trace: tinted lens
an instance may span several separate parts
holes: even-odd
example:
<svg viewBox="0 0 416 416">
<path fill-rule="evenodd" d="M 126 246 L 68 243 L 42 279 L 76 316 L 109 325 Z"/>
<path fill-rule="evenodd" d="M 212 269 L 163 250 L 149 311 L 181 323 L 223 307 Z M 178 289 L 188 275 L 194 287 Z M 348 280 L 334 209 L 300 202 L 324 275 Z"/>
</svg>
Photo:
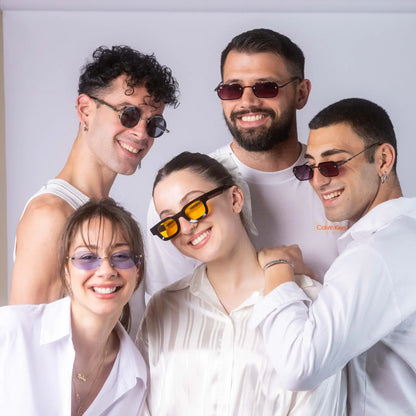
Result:
<svg viewBox="0 0 416 416">
<path fill-rule="evenodd" d="M 298 180 L 303 181 L 312 179 L 313 175 L 313 169 L 308 165 L 302 165 L 298 166 L 294 166 L 293 171 L 295 176 Z"/>
<path fill-rule="evenodd" d="M 74 254 L 71 258 L 72 264 L 77 268 L 81 270 L 92 270 L 98 268 L 102 262 L 102 258 L 93 252 L 86 251 L 84 252 L 78 252 Z M 110 258 L 110 263 L 113 267 L 121 269 L 128 269 L 133 267 L 137 265 L 140 261 L 140 256 L 136 255 L 129 250 L 124 250 L 113 254 Z"/>
<path fill-rule="evenodd" d="M 326 177 L 333 177 L 338 175 L 339 171 L 338 167 L 336 163 L 331 161 L 327 161 L 329 162 L 323 162 L 318 164 L 318 168 L 321 174 Z"/>
<path fill-rule="evenodd" d="M 237 99 L 241 97 L 243 92 L 243 88 L 238 84 L 223 84 L 218 87 L 217 92 L 218 95 L 220 99 L 225 100 L 230 100 Z"/>
<path fill-rule="evenodd" d="M 277 96 L 279 90 L 278 85 L 274 82 L 258 82 L 254 84 L 252 88 L 255 95 L 260 98 L 271 98 Z"/>
<path fill-rule="evenodd" d="M 120 269 L 127 269 L 135 267 L 140 261 L 140 256 L 134 254 L 132 251 L 128 250 L 125 250 L 114 253 L 110 258 L 110 264 L 114 267 Z"/>
<path fill-rule="evenodd" d="M 141 115 L 139 108 L 138 108 L 134 106 L 130 106 L 130 107 L 125 108 L 120 115 L 120 121 L 123 126 L 127 128 L 131 128 L 135 126 L 136 126 L 140 119 Z"/>
<path fill-rule="evenodd" d="M 175 220 L 171 219 L 168 219 L 159 225 L 157 230 L 162 237 L 166 238 L 170 238 L 175 235 L 178 231 L 178 224 Z"/>
<path fill-rule="evenodd" d="M 165 132 L 166 128 L 166 123 L 165 119 L 161 116 L 155 116 L 150 118 L 147 122 L 146 128 L 147 134 L 151 137 L 155 138 L 159 137 Z"/>
<path fill-rule="evenodd" d="M 70 259 L 71 259 L 73 265 L 77 268 L 83 270 L 91 270 L 98 267 L 101 262 L 101 261 L 100 257 L 96 254 L 88 251 L 81 251 L 83 252 L 78 252 L 73 255 Z"/>
<path fill-rule="evenodd" d="M 191 204 L 186 207 L 184 211 L 186 216 L 191 220 L 198 220 L 202 218 L 207 214 L 207 210 L 205 204 L 201 201 L 198 200 L 191 203 Z"/>
</svg>

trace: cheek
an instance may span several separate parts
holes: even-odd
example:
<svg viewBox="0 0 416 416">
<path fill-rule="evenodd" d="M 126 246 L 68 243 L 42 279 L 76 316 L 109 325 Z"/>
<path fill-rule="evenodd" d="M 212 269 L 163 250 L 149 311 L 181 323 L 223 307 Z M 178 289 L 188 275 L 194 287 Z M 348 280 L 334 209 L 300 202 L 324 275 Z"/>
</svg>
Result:
<svg viewBox="0 0 416 416">
<path fill-rule="evenodd" d="M 233 108 L 233 104 L 231 102 L 227 101 L 221 101 L 222 106 L 224 115 L 228 117 L 232 112 Z"/>
<path fill-rule="evenodd" d="M 171 244 L 179 250 L 181 249 L 181 233 L 179 233 L 179 234 L 170 240 L 170 241 L 164 243 L 167 244 Z"/>
<path fill-rule="evenodd" d="M 66 277 L 67 281 L 71 284 L 72 287 L 77 286 L 83 285 L 87 280 L 93 276 L 95 271 L 91 271 L 76 269 L 75 267 L 71 267 L 67 276 Z"/>
</svg>

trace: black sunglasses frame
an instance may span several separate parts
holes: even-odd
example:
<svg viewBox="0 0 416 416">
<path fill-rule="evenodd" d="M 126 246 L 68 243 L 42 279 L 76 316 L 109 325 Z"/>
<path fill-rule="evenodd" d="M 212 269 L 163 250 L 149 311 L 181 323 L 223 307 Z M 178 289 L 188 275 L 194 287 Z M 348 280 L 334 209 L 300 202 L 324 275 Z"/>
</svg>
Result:
<svg viewBox="0 0 416 416">
<path fill-rule="evenodd" d="M 157 236 L 164 241 L 168 241 L 180 233 L 180 224 L 178 220 L 181 217 L 185 218 L 188 222 L 193 223 L 199 222 L 201 220 L 208 214 L 208 208 L 206 202 L 210 199 L 220 194 L 233 185 L 225 185 L 203 194 L 189 202 L 176 214 L 165 218 L 152 227 L 150 230 L 152 234 Z M 202 216 L 197 219 L 191 219 L 187 216 L 185 212 L 187 208 L 196 202 L 202 202 L 205 208 L 205 212 Z M 164 223 L 169 220 L 173 220 L 176 224 L 178 229 L 174 234 L 168 237 L 164 237 L 157 229 Z"/>
<path fill-rule="evenodd" d="M 293 167 L 293 172 L 296 178 L 300 181 L 304 181 L 313 179 L 314 174 L 313 169 L 318 169 L 321 174 L 326 177 L 335 177 L 339 175 L 339 167 L 342 166 L 354 158 L 358 156 L 376 145 L 380 145 L 383 143 L 376 142 L 363 149 L 363 150 L 347 159 L 341 162 L 328 161 L 322 162 L 315 166 L 306 164 Z M 301 178 L 296 174 L 300 169 L 304 169 L 308 167 L 308 174 L 309 174 L 307 178 Z M 337 173 L 332 174 L 328 174 L 328 167 Z"/>
<path fill-rule="evenodd" d="M 238 83 L 224 83 L 222 82 L 213 90 L 216 91 L 219 98 L 224 101 L 235 100 L 240 99 L 243 95 L 245 88 L 251 88 L 255 96 L 259 98 L 273 98 L 277 96 L 280 88 L 282 88 L 297 80 L 301 81 L 301 77 L 292 77 L 289 81 L 285 83 L 280 85 L 274 81 L 259 81 L 250 86 L 242 86 Z M 224 86 L 233 86 L 239 88 L 235 90 L 241 94 L 237 97 L 233 98 L 225 98 L 221 97 L 221 92 Z M 259 95 L 258 91 L 256 86 L 265 84 L 270 84 L 274 90 L 273 95 L 265 96 Z"/>
<path fill-rule="evenodd" d="M 163 116 L 158 115 L 148 118 L 141 117 L 142 112 L 139 107 L 133 106 L 128 106 L 124 107 L 120 110 L 103 100 L 93 96 L 88 96 L 92 99 L 103 105 L 108 107 L 117 113 L 120 121 L 123 127 L 130 128 L 134 127 L 142 120 L 146 120 L 146 131 L 149 136 L 153 138 L 157 138 L 163 135 L 165 132 L 167 133 L 171 132 L 166 127 L 167 123 Z M 135 109 L 138 113 L 139 117 L 136 123 L 131 125 L 127 125 L 123 123 L 123 114 L 131 108 Z M 149 123 L 156 123 L 157 125 L 156 127 L 160 129 L 161 133 L 157 135 L 153 135 L 152 131 L 155 127 Z"/>
</svg>

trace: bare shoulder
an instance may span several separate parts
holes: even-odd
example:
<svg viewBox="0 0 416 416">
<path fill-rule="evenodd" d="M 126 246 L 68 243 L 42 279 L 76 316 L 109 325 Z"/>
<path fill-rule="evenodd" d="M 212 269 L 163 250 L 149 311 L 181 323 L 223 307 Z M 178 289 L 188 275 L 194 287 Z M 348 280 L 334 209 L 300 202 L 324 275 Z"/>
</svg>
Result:
<svg viewBox="0 0 416 416">
<path fill-rule="evenodd" d="M 12 281 L 10 295 L 10 303 L 19 303 L 28 304 L 49 302 L 62 297 L 62 286 L 59 278 L 58 263 L 58 249 L 63 228 L 68 217 L 74 210 L 70 205 L 60 198 L 51 194 L 43 194 L 33 199 L 28 205 L 17 227 L 15 261 L 12 276 Z"/>
<path fill-rule="evenodd" d="M 28 205 L 23 216 L 40 215 L 44 214 L 47 215 L 52 214 L 68 216 L 74 211 L 72 207 L 64 200 L 58 196 L 53 194 L 43 194 L 34 198 Z"/>
<path fill-rule="evenodd" d="M 18 225 L 18 232 L 27 227 L 38 226 L 44 227 L 48 223 L 51 225 L 47 228 L 54 228 L 57 226 L 59 230 L 74 210 L 68 203 L 58 196 L 51 194 L 42 194 L 32 200 L 28 205 Z"/>
</svg>

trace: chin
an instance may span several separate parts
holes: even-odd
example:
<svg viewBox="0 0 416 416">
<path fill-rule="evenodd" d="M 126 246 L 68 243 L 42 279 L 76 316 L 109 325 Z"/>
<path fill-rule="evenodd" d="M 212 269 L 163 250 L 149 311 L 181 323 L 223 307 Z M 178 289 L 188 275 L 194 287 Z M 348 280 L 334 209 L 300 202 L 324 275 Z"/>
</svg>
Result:
<svg viewBox="0 0 416 416">
<path fill-rule="evenodd" d="M 328 220 L 332 222 L 337 222 L 344 221 L 346 218 L 341 213 L 332 211 L 333 210 L 325 210 L 325 215 Z"/>
</svg>

